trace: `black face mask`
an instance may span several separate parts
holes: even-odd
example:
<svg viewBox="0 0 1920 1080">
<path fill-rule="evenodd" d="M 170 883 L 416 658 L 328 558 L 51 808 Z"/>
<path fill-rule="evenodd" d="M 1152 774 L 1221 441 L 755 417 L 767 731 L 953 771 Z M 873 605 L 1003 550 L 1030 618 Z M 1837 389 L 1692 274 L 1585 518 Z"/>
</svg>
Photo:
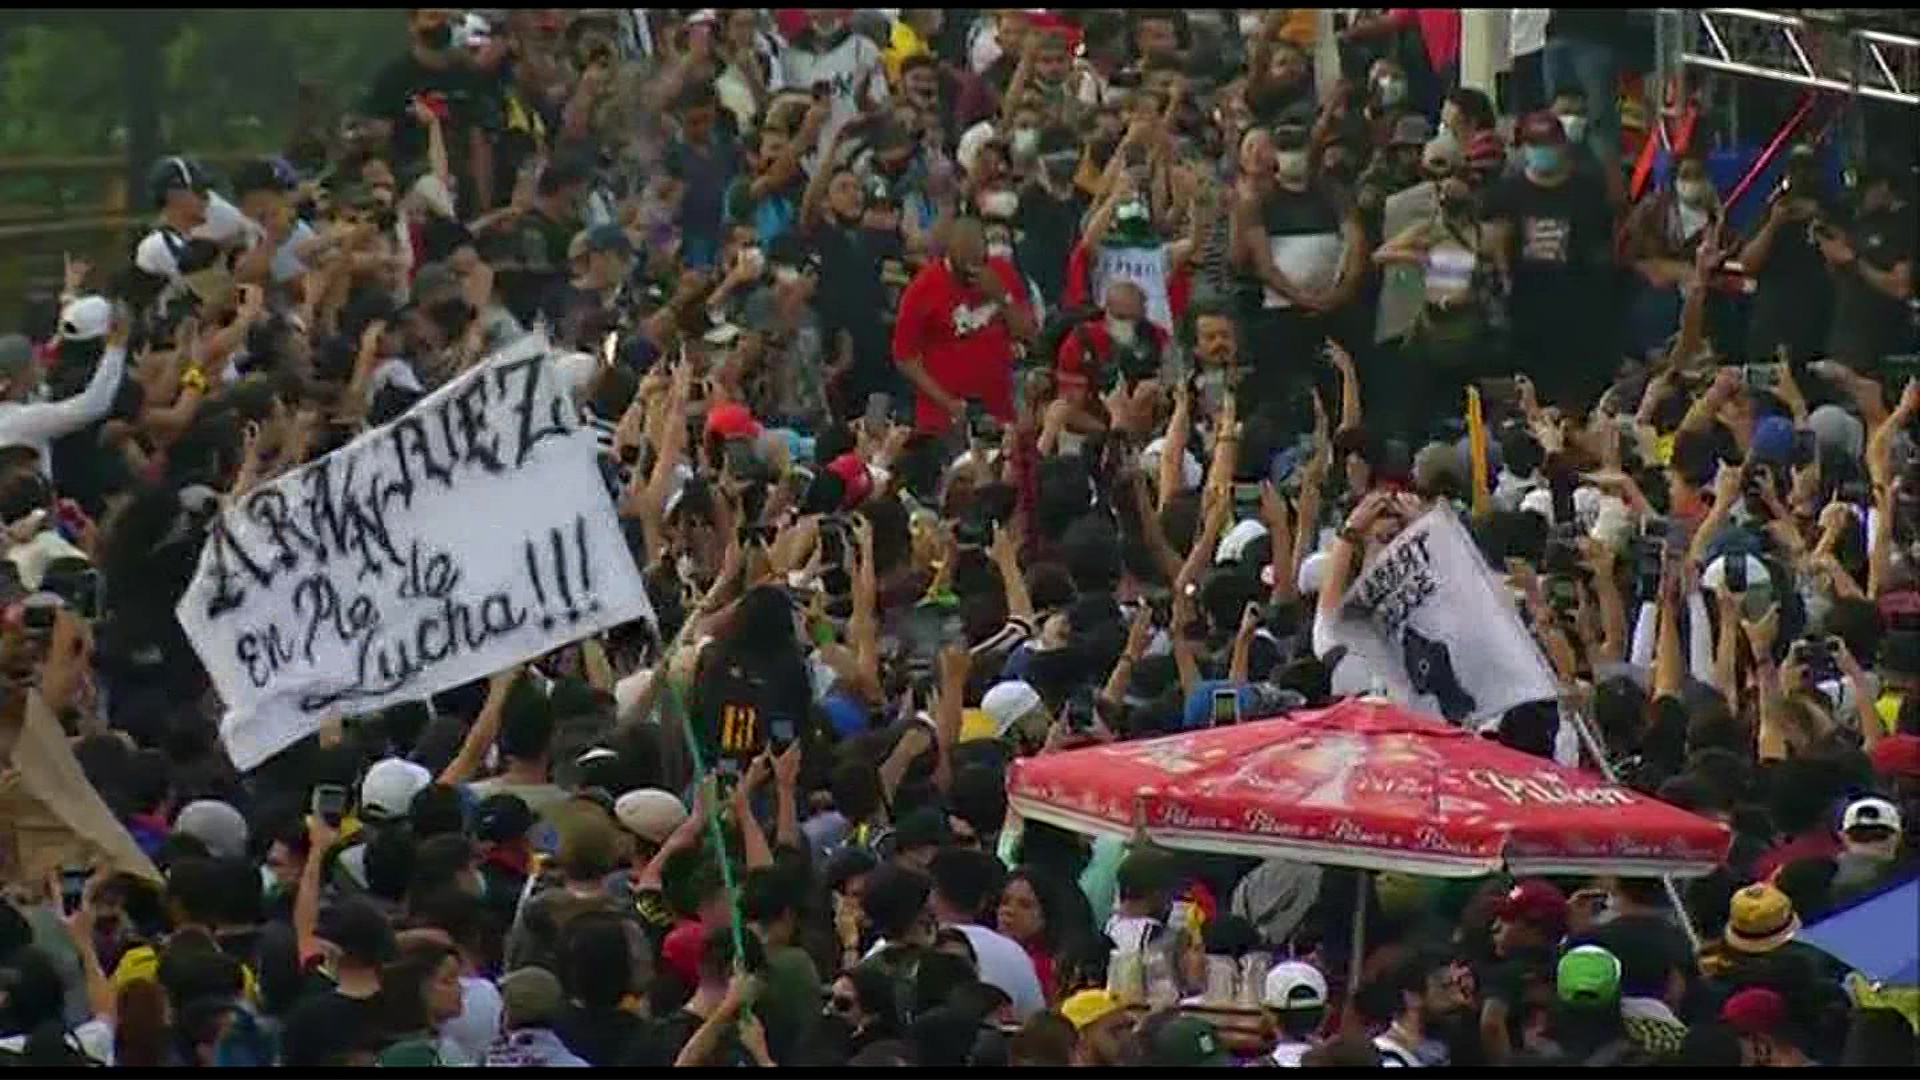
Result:
<svg viewBox="0 0 1920 1080">
<path fill-rule="evenodd" d="M 423 47 L 437 51 L 448 49 L 452 43 L 453 30 L 450 24 L 442 23 L 420 29 L 415 36 Z"/>
</svg>

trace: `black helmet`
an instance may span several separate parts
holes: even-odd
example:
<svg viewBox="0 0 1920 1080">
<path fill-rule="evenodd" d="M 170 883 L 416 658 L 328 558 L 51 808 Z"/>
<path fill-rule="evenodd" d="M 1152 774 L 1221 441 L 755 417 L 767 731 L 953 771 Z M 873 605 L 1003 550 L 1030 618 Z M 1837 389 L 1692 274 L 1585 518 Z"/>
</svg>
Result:
<svg viewBox="0 0 1920 1080">
<path fill-rule="evenodd" d="M 147 181 L 149 197 L 153 206 L 157 209 L 164 206 L 168 193 L 174 190 L 191 190 L 204 194 L 212 187 L 210 178 L 204 169 L 193 159 L 182 156 L 168 156 L 157 161 L 149 171 Z"/>
</svg>

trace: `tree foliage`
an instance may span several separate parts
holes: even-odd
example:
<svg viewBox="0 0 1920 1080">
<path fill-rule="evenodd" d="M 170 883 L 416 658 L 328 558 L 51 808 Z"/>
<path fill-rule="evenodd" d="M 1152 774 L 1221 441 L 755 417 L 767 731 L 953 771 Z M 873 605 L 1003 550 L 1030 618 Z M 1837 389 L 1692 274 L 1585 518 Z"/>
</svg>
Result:
<svg viewBox="0 0 1920 1080">
<path fill-rule="evenodd" d="M 405 45 L 402 10 L 234 9 L 154 9 L 109 11 L 15 11 L 2 21 L 13 24 L 0 39 L 0 157 L 101 156 L 124 150 L 129 91 L 124 78 L 123 46 L 144 36 L 162 43 L 160 101 L 164 143 L 203 154 L 278 148 L 293 123 L 299 85 L 316 84 L 336 114 L 355 103 L 375 72 Z"/>
</svg>

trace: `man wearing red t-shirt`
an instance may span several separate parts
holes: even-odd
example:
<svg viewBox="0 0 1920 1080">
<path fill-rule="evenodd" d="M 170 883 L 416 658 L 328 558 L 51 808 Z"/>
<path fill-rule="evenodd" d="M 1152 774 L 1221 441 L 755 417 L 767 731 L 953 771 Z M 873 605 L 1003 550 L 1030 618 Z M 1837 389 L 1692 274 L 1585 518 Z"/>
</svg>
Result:
<svg viewBox="0 0 1920 1080">
<path fill-rule="evenodd" d="M 1136 369 L 1117 373 L 1131 380 L 1158 376 L 1156 360 L 1164 354 L 1169 336 L 1145 317 L 1145 295 L 1135 282 L 1120 280 L 1109 283 L 1103 313 L 1076 326 L 1062 338 L 1054 364 L 1056 380 L 1062 394 L 1080 402 L 1099 395 L 1111 381 L 1108 369 L 1119 357 L 1128 357 L 1119 365 Z M 1152 367 L 1150 375 L 1138 369 Z"/>
<path fill-rule="evenodd" d="M 902 297 L 892 340 L 894 359 L 916 390 L 916 429 L 930 433 L 943 433 L 972 400 L 1004 424 L 1014 420 L 1012 381 L 1014 341 L 1030 339 L 1036 330 L 1030 304 L 1015 267 L 1006 258 L 987 258 L 982 226 L 975 218 L 955 221 L 949 232 L 946 257 L 926 265 L 912 280 Z"/>
</svg>

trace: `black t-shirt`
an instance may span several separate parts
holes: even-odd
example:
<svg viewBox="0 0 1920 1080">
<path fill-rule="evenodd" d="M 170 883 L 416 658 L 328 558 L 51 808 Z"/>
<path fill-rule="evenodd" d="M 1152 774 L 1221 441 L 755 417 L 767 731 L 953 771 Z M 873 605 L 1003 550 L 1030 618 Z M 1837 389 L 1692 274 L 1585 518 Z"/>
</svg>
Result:
<svg viewBox="0 0 1920 1080">
<path fill-rule="evenodd" d="M 681 1008 L 651 1024 L 623 1063 L 631 1066 L 672 1067 L 680 1054 L 705 1022 L 704 1018 Z M 699 1064 L 710 1067 L 750 1067 L 754 1064 L 734 1033 L 730 1031 L 720 1039 L 713 1054 Z"/>
<path fill-rule="evenodd" d="M 466 132 L 474 126 L 493 127 L 499 99 L 494 75 L 478 71 L 458 60 L 441 69 L 425 67 L 410 50 L 387 65 L 373 81 L 362 106 L 366 115 L 393 123 L 391 150 L 396 167 L 424 162 L 427 151 L 427 133 L 411 116 L 411 99 L 426 93 L 438 93 L 448 108 L 442 134 L 448 154 L 455 161 L 463 159 L 467 142 Z"/>
<path fill-rule="evenodd" d="M 611 297 L 611 291 L 583 287 L 572 281 L 562 281 L 553 284 L 547 289 L 540 303 L 540 312 L 546 318 L 551 338 L 557 342 L 572 342 L 577 345 L 582 324 L 593 312 L 605 310 Z"/>
<path fill-rule="evenodd" d="M 1786 345 L 1795 357 L 1811 356 L 1825 347 L 1834 291 L 1833 282 L 1822 257 L 1808 235 L 1808 221 L 1787 222 L 1778 228 L 1766 259 L 1755 275 L 1756 289 L 1753 297 L 1747 341 L 1747 356 L 1771 362 L 1779 345 Z"/>
<path fill-rule="evenodd" d="M 566 281 L 568 264 L 567 251 L 580 223 L 572 220 L 559 221 L 549 217 L 537 207 L 528 211 L 506 232 L 493 241 L 489 259 L 498 269 L 499 286 L 504 304 L 522 325 L 531 325 L 548 291 Z"/>
<path fill-rule="evenodd" d="M 593 1066 L 611 1066 L 628 1062 L 638 1047 L 648 1044 L 649 1025 L 642 1017 L 623 1009 L 588 1008 L 568 1003 L 554 1019 L 553 1030 L 567 1048 Z"/>
<path fill-rule="evenodd" d="M 1503 178 L 1489 192 L 1484 217 L 1488 220 L 1506 220 L 1512 226 L 1512 306 L 1516 320 L 1528 314 L 1544 319 L 1561 319 L 1576 311 L 1599 315 L 1604 305 L 1596 302 L 1596 293 L 1604 288 L 1611 263 L 1612 215 L 1602 183 L 1577 171 L 1556 187 L 1542 187 L 1523 175 Z"/>
<path fill-rule="evenodd" d="M 1058 304 L 1066 288 L 1068 262 L 1087 208 L 1085 201 L 1076 190 L 1070 190 L 1065 198 L 1056 198 L 1038 183 L 1030 182 L 1021 190 L 1018 209 L 1014 220 L 1016 256 L 1020 269 L 1031 278 L 1049 305 Z"/>
<path fill-rule="evenodd" d="M 1264 200 L 1260 209 L 1260 217 L 1269 245 L 1279 241 L 1300 241 L 1308 238 L 1339 239 L 1351 207 L 1350 201 L 1340 188 L 1328 182 L 1317 181 L 1301 192 L 1276 187 Z M 1265 309 L 1265 285 L 1256 275 L 1243 274 L 1240 280 L 1242 302 L 1250 316 Z M 1287 267 L 1281 266 L 1282 273 L 1287 274 Z M 1298 275 L 1288 274 L 1290 281 Z"/>
<path fill-rule="evenodd" d="M 798 662 L 768 663 L 766 657 L 723 658 L 703 667 L 702 676 L 695 691 L 693 707 L 704 758 L 710 764 L 721 760 L 743 766 L 768 748 L 769 741 L 788 742 L 802 737 L 810 725 L 811 686 L 804 665 Z"/>
<path fill-rule="evenodd" d="M 303 996 L 288 1013 L 281 1038 L 284 1063 L 291 1066 L 321 1066 L 342 1064 L 347 1056 L 376 1048 L 385 1036 L 386 1003 L 380 994 L 365 999 L 350 997 L 330 987 Z"/>
<path fill-rule="evenodd" d="M 1694 969 L 1694 953 L 1683 931 L 1667 919 L 1654 915 L 1627 914 L 1618 917 L 1598 927 L 1588 936 L 1593 943 L 1608 949 L 1625 962 L 1666 963 L 1673 970 L 1689 971 Z"/>
<path fill-rule="evenodd" d="M 1867 368 L 1884 357 L 1909 347 L 1912 341 L 1907 305 L 1866 282 L 1854 266 L 1834 270 L 1834 307 L 1827 347 L 1828 354 L 1853 366 Z M 1898 261 L 1912 261 L 1916 242 L 1914 205 L 1906 204 L 1860 215 L 1847 233 L 1857 261 L 1881 271 L 1890 270 Z"/>
<path fill-rule="evenodd" d="M 822 288 L 815 293 L 814 304 L 820 317 L 829 357 L 837 356 L 837 336 L 843 329 L 852 336 L 856 364 L 868 367 L 887 364 L 888 326 L 882 315 L 890 311 L 887 288 L 881 275 L 884 262 L 904 257 L 904 244 L 897 230 L 885 231 L 832 223 L 814 227 L 805 238 L 821 261 Z"/>
</svg>

